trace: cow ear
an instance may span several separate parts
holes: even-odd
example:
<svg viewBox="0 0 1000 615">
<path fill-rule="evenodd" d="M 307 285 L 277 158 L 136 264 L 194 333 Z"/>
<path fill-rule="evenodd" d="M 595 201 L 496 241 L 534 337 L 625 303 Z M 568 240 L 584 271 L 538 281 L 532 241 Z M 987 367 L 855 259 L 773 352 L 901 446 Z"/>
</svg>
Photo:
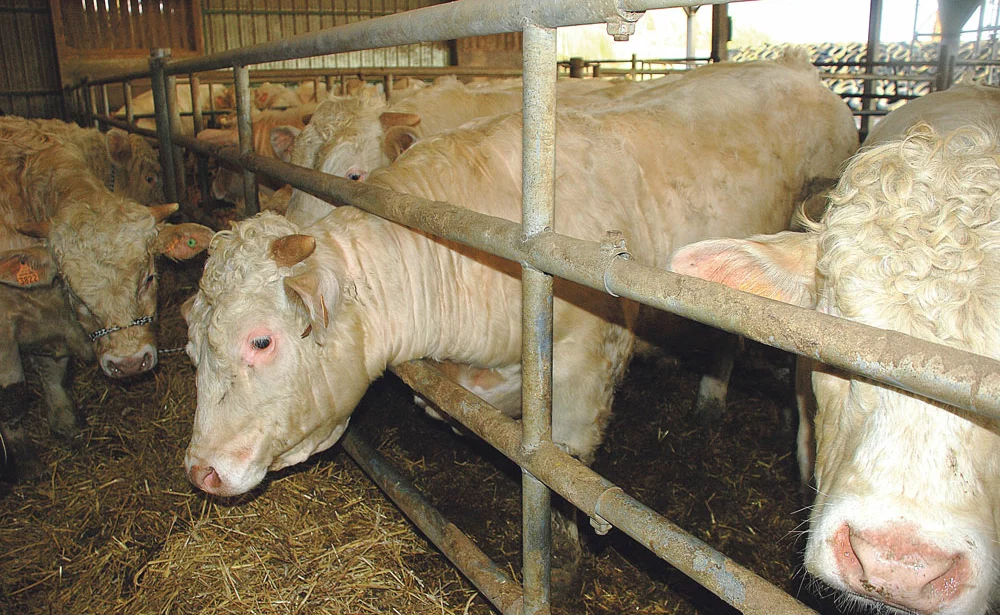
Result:
<svg viewBox="0 0 1000 615">
<path fill-rule="evenodd" d="M 816 304 L 816 286 L 815 281 L 817 238 L 816 233 L 799 233 L 786 231 L 773 235 L 752 237 L 746 240 L 732 239 L 707 240 L 683 247 L 674 253 L 670 265 L 671 271 L 720 283 L 742 291 L 812 309 Z"/>
<path fill-rule="evenodd" d="M 106 135 L 106 142 L 109 153 L 113 162 L 120 166 L 124 166 L 131 159 L 133 155 L 131 143 L 129 135 L 126 131 L 116 128 L 111 128 Z"/>
<path fill-rule="evenodd" d="M 292 150 L 295 139 L 301 131 L 296 127 L 288 125 L 274 127 L 270 133 L 270 144 L 278 159 L 284 162 L 290 162 Z"/>
<path fill-rule="evenodd" d="M 166 224 L 160 227 L 155 246 L 156 253 L 161 254 L 173 260 L 187 260 L 206 250 L 215 232 L 207 227 L 192 223 L 183 224 Z"/>
<path fill-rule="evenodd" d="M 398 125 L 387 129 L 383 137 L 382 146 L 383 152 L 390 162 L 394 161 L 398 156 L 413 145 L 419 138 L 413 127 Z"/>
<path fill-rule="evenodd" d="M 46 220 L 36 222 L 25 222 L 17 225 L 16 230 L 20 233 L 27 236 L 40 239 L 45 239 L 49 236 L 50 223 Z"/>
<path fill-rule="evenodd" d="M 401 125 L 404 126 L 415 126 L 419 124 L 421 120 L 419 114 L 409 113 L 383 112 L 379 117 L 383 130 L 387 130 L 393 126 Z"/>
<path fill-rule="evenodd" d="M 43 247 L 32 247 L 11 250 L 0 252 L 0 283 L 21 288 L 32 288 L 51 285 L 55 275 L 55 268 L 51 257 L 47 249 Z"/>
<path fill-rule="evenodd" d="M 303 304 L 308 312 L 312 330 L 325 331 L 329 325 L 331 312 L 335 312 L 340 300 L 339 282 L 333 274 L 323 275 L 317 268 L 313 267 L 304 272 L 284 278 L 284 287 L 289 296 L 296 298 Z"/>
</svg>

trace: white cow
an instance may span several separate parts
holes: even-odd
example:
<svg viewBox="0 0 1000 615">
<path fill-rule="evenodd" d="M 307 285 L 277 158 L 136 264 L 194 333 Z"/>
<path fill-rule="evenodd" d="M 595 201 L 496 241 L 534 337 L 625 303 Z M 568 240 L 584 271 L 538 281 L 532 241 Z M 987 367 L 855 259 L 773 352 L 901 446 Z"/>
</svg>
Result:
<svg viewBox="0 0 1000 615">
<path fill-rule="evenodd" d="M 202 111 L 209 111 L 214 105 L 214 109 L 233 109 L 235 105 L 233 87 L 222 84 L 201 84 L 198 89 L 200 106 Z M 133 115 L 139 115 L 154 114 L 154 103 L 151 89 L 133 98 Z M 178 109 L 180 113 L 190 114 L 193 110 L 190 84 L 176 84 Z M 187 135 L 193 135 L 194 131 L 193 118 L 189 115 L 181 115 L 181 133 Z M 141 128 L 152 130 L 156 130 L 156 123 L 154 117 L 136 119 L 135 125 Z M 116 116 L 124 117 L 127 109 L 123 106 L 115 112 Z"/>
<path fill-rule="evenodd" d="M 372 170 L 385 166 L 420 139 L 461 125 L 471 120 L 521 110 L 523 94 L 519 84 L 502 83 L 498 85 L 468 86 L 453 76 L 437 79 L 434 84 L 400 101 L 387 105 L 383 97 L 377 95 L 349 98 L 333 98 L 320 106 L 313 118 L 313 129 L 302 132 L 296 139 L 296 148 L 303 152 L 291 162 L 331 174 L 363 181 Z M 556 85 L 560 107 L 591 108 L 608 107 L 628 94 L 643 90 L 642 86 L 632 83 L 574 79 L 561 81 Z M 330 212 L 331 205 L 303 191 L 294 191 L 286 215 L 297 224 L 308 225 Z"/>
<path fill-rule="evenodd" d="M 810 232 L 702 242 L 682 248 L 673 258 L 673 269 L 830 314 L 1000 359 L 1000 295 L 996 281 L 1000 266 L 1000 91 L 979 86 L 962 86 L 911 102 L 888 116 L 863 150 L 853 158 L 831 196 L 831 209 Z M 1000 500 L 1000 441 L 997 424 L 890 387 L 814 363 L 811 380 L 815 398 L 801 394 L 800 462 L 804 477 L 809 477 L 809 415 L 815 412 L 817 497 L 811 515 L 805 559 L 807 570 L 859 604 L 880 604 L 923 615 L 985 615 L 998 588 Z"/>
<path fill-rule="evenodd" d="M 156 319 L 156 256 L 161 254 L 174 258 L 190 258 L 205 248 L 213 231 L 196 224 L 170 225 L 164 220 L 178 208 L 176 204 L 146 207 L 112 193 L 91 172 L 82 151 L 28 122 L 5 119 L 0 124 L 0 429 L 18 421 L 27 404 L 22 354 L 34 354 L 41 376 L 51 430 L 59 435 L 73 436 L 77 429 L 72 399 L 64 387 L 70 354 L 89 360 L 97 355 L 101 368 L 108 376 L 122 378 L 146 372 L 157 364 L 156 338 L 149 325 Z"/>
<path fill-rule="evenodd" d="M 520 288 L 517 265 L 446 243 L 348 207 L 337 209 L 314 226 L 304 228 L 279 216 L 264 213 L 216 236 L 199 290 L 190 307 L 188 352 L 198 368 L 198 407 L 185 465 L 192 483 L 213 494 L 235 495 L 256 487 L 267 471 L 299 462 L 336 442 L 367 385 L 392 364 L 425 357 L 504 371 L 520 361 Z M 565 111 L 558 115 L 557 231 L 576 237 L 599 240 L 606 229 L 623 229 L 636 260 L 663 267 L 673 247 L 711 236 L 745 236 L 759 229 L 785 229 L 800 186 L 812 177 L 832 175 L 856 147 L 857 135 L 848 107 L 821 84 L 811 65 L 791 62 L 712 66 L 678 81 L 675 99 L 594 114 Z M 591 460 L 609 415 L 613 391 L 632 351 L 635 304 L 565 282 L 557 282 L 555 310 L 554 439 L 583 460 Z M 520 216 L 521 116 L 514 113 L 423 140 L 368 180 L 373 185 L 457 204 L 516 221 Z"/>
</svg>

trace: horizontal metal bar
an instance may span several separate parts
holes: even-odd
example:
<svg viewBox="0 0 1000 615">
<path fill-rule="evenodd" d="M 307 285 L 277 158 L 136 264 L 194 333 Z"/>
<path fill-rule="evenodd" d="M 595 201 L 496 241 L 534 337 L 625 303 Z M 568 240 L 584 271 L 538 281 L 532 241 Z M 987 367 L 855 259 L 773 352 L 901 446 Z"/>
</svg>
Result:
<svg viewBox="0 0 1000 615">
<path fill-rule="evenodd" d="M 419 394 L 432 401 L 495 448 L 598 522 L 610 523 L 736 608 L 749 615 L 794 614 L 815 614 L 810 609 L 781 590 L 672 523 L 547 440 L 527 453 L 520 444 L 520 425 L 484 401 L 448 379 L 427 362 L 415 361 L 394 367 L 392 371 Z"/>
<path fill-rule="evenodd" d="M 596 289 L 610 291 L 651 306 L 843 369 L 993 419 L 1000 419 L 1000 361 L 891 331 L 880 329 L 738 291 L 725 286 L 642 265 L 628 259 L 609 260 L 599 244 L 551 233 L 540 234 L 525 242 L 519 224 L 445 203 L 406 195 L 255 155 L 239 156 L 234 148 L 208 146 L 193 139 L 174 137 L 178 143 L 281 180 L 331 202 L 352 205 L 392 221 L 452 240 Z"/>
<path fill-rule="evenodd" d="M 522 611 L 522 593 L 520 585 L 509 577 L 504 570 L 490 559 L 456 526 L 447 520 L 388 460 L 350 429 L 341 440 L 343 447 L 361 468 L 393 501 L 424 534 L 504 615 L 520 615 Z"/>
<path fill-rule="evenodd" d="M 220 15 L 237 15 L 245 17 L 270 16 L 308 16 L 357 17 L 372 17 L 393 14 L 391 10 L 375 11 L 370 10 L 362 11 L 336 11 L 316 9 L 203 9 L 201 12 L 203 16 Z"/>
<path fill-rule="evenodd" d="M 168 74 L 198 72 L 235 66 L 310 57 L 321 55 L 453 39 L 464 37 L 521 31 L 525 22 L 548 28 L 638 19 L 638 13 L 649 9 L 706 4 L 703 0 L 553 0 L 511 0 L 505 3 L 494 0 L 457 0 L 452 2 L 339 26 L 328 29 L 205 56 L 173 61 L 166 68 Z"/>
</svg>

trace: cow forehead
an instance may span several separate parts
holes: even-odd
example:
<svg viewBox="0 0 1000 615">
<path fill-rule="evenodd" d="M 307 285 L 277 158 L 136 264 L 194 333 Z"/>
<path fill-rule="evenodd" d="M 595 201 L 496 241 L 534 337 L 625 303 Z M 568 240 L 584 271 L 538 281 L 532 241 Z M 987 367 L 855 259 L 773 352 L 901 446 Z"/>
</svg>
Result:
<svg viewBox="0 0 1000 615">
<path fill-rule="evenodd" d="M 83 266 L 90 262 L 123 269 L 132 268 L 150 259 L 157 232 L 155 220 L 147 208 L 110 194 L 104 202 L 77 207 L 65 207 L 53 218 L 50 239 L 56 252 L 60 257 L 62 266 L 72 265 Z"/>
<path fill-rule="evenodd" d="M 281 309 L 287 302 L 281 281 L 289 272 L 288 268 L 281 270 L 270 255 L 270 246 L 274 240 L 297 232 L 297 228 L 282 216 L 269 212 L 264 212 L 255 217 L 235 224 L 231 230 L 217 233 L 210 244 L 209 254 L 199 286 L 199 295 L 189 320 L 191 327 L 207 327 L 208 331 L 219 331 L 223 337 L 230 337 L 236 332 L 232 329 L 245 325 L 248 319 L 259 320 L 268 314 L 280 315 Z"/>
<path fill-rule="evenodd" d="M 964 130 L 942 137 L 927 130 L 858 154 L 851 162 L 831 197 L 831 209 L 824 220 L 817 262 L 827 306 L 847 318 L 992 356 L 996 354 L 995 343 L 1000 341 L 999 323 L 992 316 L 1000 307 L 1000 287 L 993 281 L 1000 272 L 1000 202 L 1000 155 L 995 134 L 984 130 Z"/>
</svg>

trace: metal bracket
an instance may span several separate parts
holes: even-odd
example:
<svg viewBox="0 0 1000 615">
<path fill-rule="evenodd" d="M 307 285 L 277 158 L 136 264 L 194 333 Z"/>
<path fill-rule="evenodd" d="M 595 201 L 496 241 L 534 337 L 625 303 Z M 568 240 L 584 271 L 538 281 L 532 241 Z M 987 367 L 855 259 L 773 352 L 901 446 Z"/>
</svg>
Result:
<svg viewBox="0 0 1000 615">
<path fill-rule="evenodd" d="M 626 240 L 623 232 L 619 230 L 611 230 L 606 232 L 604 240 L 600 244 L 601 253 L 605 261 L 604 273 L 603 275 L 605 291 L 609 294 L 615 297 L 620 296 L 610 290 L 608 286 L 607 277 L 608 272 L 615 258 L 622 258 L 626 260 L 630 260 L 631 256 L 626 246 Z"/>
<path fill-rule="evenodd" d="M 598 515 L 590 516 L 590 523 L 596 534 L 602 536 L 606 535 L 613 527 L 610 523 Z"/>
<path fill-rule="evenodd" d="M 635 24 L 644 14 L 644 12 L 632 12 L 619 9 L 617 15 L 609 17 L 607 21 L 607 33 L 612 36 L 615 41 L 628 41 L 630 36 L 635 33 Z"/>
</svg>

